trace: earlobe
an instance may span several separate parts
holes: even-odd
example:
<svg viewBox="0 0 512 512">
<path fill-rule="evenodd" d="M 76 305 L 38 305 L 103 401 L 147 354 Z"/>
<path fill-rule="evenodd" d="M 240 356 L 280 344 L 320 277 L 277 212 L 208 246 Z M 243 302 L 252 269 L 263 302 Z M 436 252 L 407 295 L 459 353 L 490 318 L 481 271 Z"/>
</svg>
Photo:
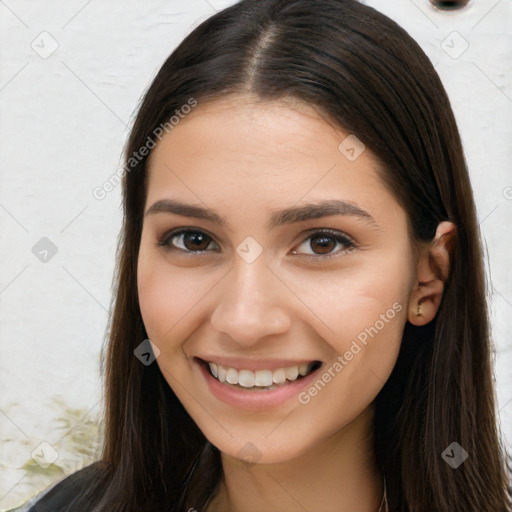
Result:
<svg viewBox="0 0 512 512">
<path fill-rule="evenodd" d="M 420 256 L 417 264 L 416 283 L 409 300 L 408 321 L 412 324 L 418 326 L 426 325 L 435 318 L 443 295 L 445 283 L 449 276 L 451 263 L 453 259 L 456 235 L 456 226 L 452 222 L 444 221 L 438 225 L 434 239 L 429 246 L 425 248 Z"/>
</svg>

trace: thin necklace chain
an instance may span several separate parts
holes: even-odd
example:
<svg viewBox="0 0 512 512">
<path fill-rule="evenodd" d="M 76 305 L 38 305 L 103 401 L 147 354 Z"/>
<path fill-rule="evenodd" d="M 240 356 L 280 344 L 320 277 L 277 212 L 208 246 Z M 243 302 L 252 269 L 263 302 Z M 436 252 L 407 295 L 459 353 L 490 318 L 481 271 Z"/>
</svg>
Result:
<svg viewBox="0 0 512 512">
<path fill-rule="evenodd" d="M 381 503 L 377 512 L 389 512 L 388 504 L 387 499 L 387 494 L 386 479 L 384 474 L 383 479 L 383 494 L 382 498 Z"/>
</svg>

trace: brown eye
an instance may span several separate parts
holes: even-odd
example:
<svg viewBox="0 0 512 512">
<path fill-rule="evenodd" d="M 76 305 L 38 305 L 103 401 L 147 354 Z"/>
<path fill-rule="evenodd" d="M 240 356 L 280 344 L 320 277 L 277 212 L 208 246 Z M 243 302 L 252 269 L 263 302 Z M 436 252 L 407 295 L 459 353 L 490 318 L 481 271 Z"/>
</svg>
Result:
<svg viewBox="0 0 512 512">
<path fill-rule="evenodd" d="M 210 236 L 200 231 L 194 230 L 182 230 L 177 232 L 172 232 L 166 235 L 158 242 L 158 246 L 166 248 L 170 250 L 188 252 L 190 253 L 206 251 L 212 242 L 214 243 Z"/>
<path fill-rule="evenodd" d="M 210 242 L 208 237 L 202 233 L 196 232 L 190 232 L 184 234 L 183 239 L 183 245 L 189 250 L 206 250 Z"/>
<path fill-rule="evenodd" d="M 340 254 L 353 252 L 356 248 L 356 243 L 342 233 L 336 231 L 322 230 L 312 234 L 303 241 L 299 247 L 304 247 L 305 249 L 304 254 L 306 257 L 329 258 Z M 338 245 L 341 246 L 339 251 L 334 251 Z M 295 249 L 292 254 L 300 254 Z"/>
<path fill-rule="evenodd" d="M 310 245 L 317 253 L 324 254 L 331 252 L 335 248 L 337 241 L 331 236 L 319 235 L 315 235 L 309 239 L 311 239 Z"/>
</svg>

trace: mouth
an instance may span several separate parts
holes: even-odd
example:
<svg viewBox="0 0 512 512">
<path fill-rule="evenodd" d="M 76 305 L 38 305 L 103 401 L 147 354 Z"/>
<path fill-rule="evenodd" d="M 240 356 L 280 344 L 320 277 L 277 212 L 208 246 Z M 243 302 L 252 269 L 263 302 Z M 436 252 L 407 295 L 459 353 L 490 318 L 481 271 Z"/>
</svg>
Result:
<svg viewBox="0 0 512 512">
<path fill-rule="evenodd" d="M 252 391 L 272 391 L 284 387 L 301 380 L 317 371 L 322 366 L 322 362 L 317 360 L 298 364 L 271 369 L 260 369 L 254 370 L 250 369 L 229 367 L 216 362 L 195 358 L 198 363 L 206 370 L 211 377 L 222 384 L 234 389 L 251 392 Z"/>
</svg>

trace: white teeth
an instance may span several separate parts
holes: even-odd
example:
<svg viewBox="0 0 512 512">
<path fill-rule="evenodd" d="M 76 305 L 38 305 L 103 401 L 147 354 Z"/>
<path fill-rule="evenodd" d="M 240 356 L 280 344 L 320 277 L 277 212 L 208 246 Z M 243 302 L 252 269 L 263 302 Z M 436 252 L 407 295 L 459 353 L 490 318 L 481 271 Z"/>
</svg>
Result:
<svg viewBox="0 0 512 512">
<path fill-rule="evenodd" d="M 243 387 L 247 387 L 249 388 L 254 386 L 255 379 L 255 375 L 253 371 L 243 369 L 238 372 L 238 384 Z"/>
<path fill-rule="evenodd" d="M 273 382 L 272 371 L 270 370 L 257 370 L 255 373 L 255 380 L 254 382 L 255 386 L 271 386 Z"/>
<path fill-rule="evenodd" d="M 239 374 L 237 370 L 233 368 L 229 368 L 227 371 L 226 377 L 226 381 L 231 384 L 238 384 L 239 380 Z"/>
<path fill-rule="evenodd" d="M 210 362 L 209 365 L 212 375 L 217 378 L 220 382 L 243 386 L 244 388 L 265 387 L 270 387 L 274 384 L 283 384 L 287 381 L 294 382 L 299 376 L 304 376 L 310 373 L 313 363 L 304 363 L 297 365 L 284 368 L 278 368 L 274 370 L 258 370 L 254 371 L 246 369 L 238 370 L 234 368 L 225 367 L 217 363 Z"/>
<path fill-rule="evenodd" d="M 279 368 L 273 371 L 273 382 L 277 384 L 282 384 L 284 383 L 286 379 L 285 372 L 284 368 Z"/>
<path fill-rule="evenodd" d="M 308 363 L 302 363 L 302 364 L 298 366 L 298 370 L 299 374 L 303 376 L 307 374 L 309 371 L 309 367 Z"/>
<path fill-rule="evenodd" d="M 286 380 L 287 379 L 291 381 L 298 379 L 297 378 L 299 373 L 299 369 L 296 365 L 292 367 L 284 368 Z"/>
<path fill-rule="evenodd" d="M 226 367 L 220 366 L 222 365 L 217 365 L 218 371 L 218 377 L 217 375 L 218 380 L 222 383 L 226 382 L 226 376 L 227 372 L 225 368 Z M 210 365 L 210 370 L 211 368 L 211 363 Z"/>
</svg>

